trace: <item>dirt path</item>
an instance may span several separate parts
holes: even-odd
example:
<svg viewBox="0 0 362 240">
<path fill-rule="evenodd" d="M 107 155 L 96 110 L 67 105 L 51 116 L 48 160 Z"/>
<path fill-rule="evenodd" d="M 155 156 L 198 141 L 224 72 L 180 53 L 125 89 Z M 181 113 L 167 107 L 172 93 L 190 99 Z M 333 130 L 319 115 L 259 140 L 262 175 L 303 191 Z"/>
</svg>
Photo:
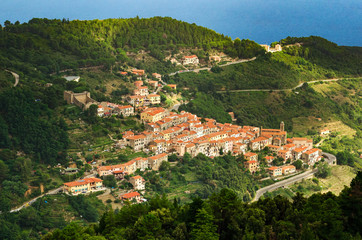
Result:
<svg viewBox="0 0 362 240">
<path fill-rule="evenodd" d="M 18 85 L 19 81 L 19 75 L 16 73 L 9 70 L 4 70 L 8 72 L 9 72 L 14 76 L 15 80 L 14 87 L 16 87 Z"/>
<path fill-rule="evenodd" d="M 198 72 L 204 70 L 209 70 L 212 68 L 210 67 L 203 67 L 205 68 L 200 68 L 189 70 L 182 70 L 172 73 L 169 74 L 169 76 L 173 76 L 173 75 L 182 73 L 191 72 Z M 228 66 L 230 65 L 237 64 L 245 62 L 253 61 L 257 58 L 255 57 L 254 57 L 250 59 L 242 59 L 237 61 L 224 64 L 220 65 L 217 66 L 221 67 Z"/>
</svg>

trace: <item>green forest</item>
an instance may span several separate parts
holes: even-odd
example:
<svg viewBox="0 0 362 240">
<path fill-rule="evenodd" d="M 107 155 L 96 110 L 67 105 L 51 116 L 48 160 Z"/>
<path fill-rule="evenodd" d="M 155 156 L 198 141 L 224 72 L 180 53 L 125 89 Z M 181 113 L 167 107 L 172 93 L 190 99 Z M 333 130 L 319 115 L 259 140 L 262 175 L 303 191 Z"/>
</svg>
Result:
<svg viewBox="0 0 362 240">
<path fill-rule="evenodd" d="M 70 224 L 61 230 L 55 230 L 42 238 L 48 240 L 55 239 L 180 239 L 296 239 L 361 239 L 362 211 L 361 207 L 362 195 L 362 172 L 359 172 L 355 179 L 351 181 L 351 186 L 344 189 L 340 196 L 336 196 L 331 193 L 321 194 L 315 194 L 306 199 L 301 193 L 294 196 L 292 202 L 283 197 L 268 198 L 249 204 L 243 203 L 234 191 L 226 188 L 214 193 L 206 200 L 195 197 L 191 203 L 180 205 L 176 200 L 170 201 L 163 195 L 151 199 L 147 204 L 129 205 L 116 212 L 112 211 L 105 213 L 97 224 L 84 227 L 75 222 Z"/>
<path fill-rule="evenodd" d="M 34 67 L 42 73 L 57 73 L 62 70 L 101 65 L 108 69 L 116 63 L 134 63 L 126 54 L 146 49 L 152 56 L 164 65 L 166 64 L 164 50 L 174 51 L 180 48 L 195 48 L 207 50 L 214 49 L 223 51 L 233 57 L 248 58 L 264 53 L 263 49 L 253 41 L 237 39 L 234 43 L 230 38 L 203 27 L 169 18 L 155 17 L 147 19 L 137 18 L 127 19 L 114 19 L 83 21 L 54 20 L 34 18 L 27 23 L 12 23 L 7 20 L 4 24 L 4 28 L 0 28 L 0 65 L 6 68 L 16 69 L 31 76 Z"/>
</svg>

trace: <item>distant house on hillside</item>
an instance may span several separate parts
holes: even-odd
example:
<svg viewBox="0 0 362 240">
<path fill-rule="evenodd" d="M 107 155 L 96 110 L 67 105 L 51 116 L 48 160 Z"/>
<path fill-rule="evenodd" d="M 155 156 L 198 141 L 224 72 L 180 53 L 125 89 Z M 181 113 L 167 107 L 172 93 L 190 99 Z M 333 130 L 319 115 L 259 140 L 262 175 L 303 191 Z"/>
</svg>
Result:
<svg viewBox="0 0 362 240">
<path fill-rule="evenodd" d="M 183 65 L 192 64 L 198 64 L 199 62 L 199 60 L 197 56 L 196 55 L 192 55 L 190 56 L 184 56 L 182 59 L 182 63 Z"/>
<path fill-rule="evenodd" d="M 171 88 L 172 90 L 176 90 L 177 85 L 175 84 L 168 84 L 167 86 Z"/>
<path fill-rule="evenodd" d="M 124 195 L 120 196 L 120 199 L 124 201 L 125 200 L 131 201 L 135 200 L 137 203 L 141 201 L 141 195 L 137 192 L 129 192 L 131 193 L 122 194 Z"/>
<path fill-rule="evenodd" d="M 260 46 L 264 47 L 266 51 L 267 52 L 271 52 L 271 53 L 275 52 L 282 51 L 282 48 L 280 44 L 276 44 L 273 49 L 272 47 L 269 47 L 271 46 L 265 44 L 261 44 Z"/>
<path fill-rule="evenodd" d="M 141 76 L 145 74 L 145 70 L 143 70 L 133 69 L 132 72 L 134 75 L 138 75 Z"/>
<path fill-rule="evenodd" d="M 85 91 L 82 93 L 75 93 L 71 91 L 64 91 L 63 98 L 64 96 L 64 100 L 66 100 L 68 104 L 74 104 L 84 110 L 89 108 L 91 104 L 98 104 L 98 102 L 91 98 L 89 92 Z"/>
<path fill-rule="evenodd" d="M 326 128 L 327 129 L 324 129 L 320 130 L 320 135 L 322 136 L 330 134 L 330 130 Z"/>
<path fill-rule="evenodd" d="M 209 59 L 210 61 L 214 61 L 219 62 L 221 61 L 221 57 L 219 56 L 210 56 Z"/>
<path fill-rule="evenodd" d="M 161 80 L 162 77 L 161 74 L 156 73 L 152 73 L 152 76 L 156 78 Z"/>
</svg>

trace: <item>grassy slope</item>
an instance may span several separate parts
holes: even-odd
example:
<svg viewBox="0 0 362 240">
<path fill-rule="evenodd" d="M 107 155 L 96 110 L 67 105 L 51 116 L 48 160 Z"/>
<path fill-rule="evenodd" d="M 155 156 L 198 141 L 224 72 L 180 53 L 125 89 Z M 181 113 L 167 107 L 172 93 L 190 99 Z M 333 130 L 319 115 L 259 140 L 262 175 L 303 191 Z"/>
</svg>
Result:
<svg viewBox="0 0 362 240">
<path fill-rule="evenodd" d="M 340 166 L 339 165 L 331 167 L 331 175 L 325 179 L 320 179 L 316 182 L 309 179 L 291 185 L 284 189 L 278 189 L 274 191 L 268 193 L 264 196 L 268 196 L 272 197 L 274 196 L 281 195 L 287 197 L 290 199 L 294 196 L 296 192 L 301 192 L 307 197 L 308 197 L 315 193 L 319 192 L 323 193 L 331 191 L 333 193 L 337 195 L 343 190 L 345 186 L 349 186 L 351 181 L 356 175 L 356 173 L 354 169 L 348 166 Z"/>
<path fill-rule="evenodd" d="M 336 77 L 359 76 L 362 65 L 362 54 L 357 48 L 355 52 L 345 47 L 340 47 L 332 45 L 328 50 L 321 51 L 320 46 L 310 45 L 305 46 L 293 49 L 294 48 L 286 48 L 282 52 L 278 52 L 258 57 L 256 61 L 223 67 L 223 71 L 216 73 L 209 72 L 193 73 L 183 73 L 172 78 L 172 80 L 181 85 L 196 90 L 207 92 L 218 90 L 257 89 L 276 89 L 291 88 L 302 82 L 321 79 L 326 79 Z M 322 44 L 327 40 L 323 39 L 319 39 L 317 44 Z M 344 58 L 348 58 L 349 65 L 345 63 Z M 304 54 L 305 51 L 311 51 L 310 55 Z"/>
</svg>

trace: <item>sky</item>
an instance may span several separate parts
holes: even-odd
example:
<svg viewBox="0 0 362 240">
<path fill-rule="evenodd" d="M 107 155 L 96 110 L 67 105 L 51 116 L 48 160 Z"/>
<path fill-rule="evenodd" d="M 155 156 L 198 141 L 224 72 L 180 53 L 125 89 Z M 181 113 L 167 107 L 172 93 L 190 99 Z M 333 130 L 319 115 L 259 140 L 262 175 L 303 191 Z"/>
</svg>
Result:
<svg viewBox="0 0 362 240">
<path fill-rule="evenodd" d="M 147 18 L 155 16 L 166 16 L 206 27 L 233 38 L 248 39 L 253 40 L 261 44 L 274 42 L 289 36 L 300 37 L 314 35 L 323 37 L 339 45 L 352 46 L 362 46 L 362 0 L 0 0 L 0 24 L 7 20 L 25 22 L 35 17 L 39 18 L 60 19 L 66 18 L 70 20 L 77 19 L 82 20 L 116 18 L 129 18 L 134 17 Z"/>
</svg>

